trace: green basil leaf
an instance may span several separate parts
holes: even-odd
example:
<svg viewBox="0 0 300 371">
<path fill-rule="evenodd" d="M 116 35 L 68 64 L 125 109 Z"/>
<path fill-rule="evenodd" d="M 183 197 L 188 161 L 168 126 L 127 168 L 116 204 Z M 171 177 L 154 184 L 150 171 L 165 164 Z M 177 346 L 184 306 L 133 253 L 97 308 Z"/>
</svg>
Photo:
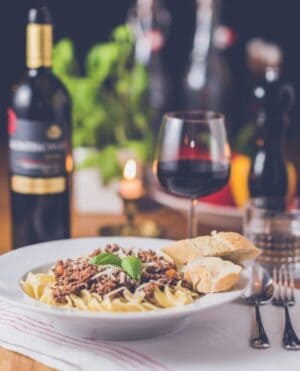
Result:
<svg viewBox="0 0 300 371">
<path fill-rule="evenodd" d="M 102 253 L 98 255 L 93 257 L 89 261 L 90 264 L 101 265 L 112 265 L 116 266 L 121 267 L 121 258 L 118 256 L 114 254 L 110 253 Z"/>
<path fill-rule="evenodd" d="M 124 258 L 123 257 L 121 264 L 121 266 L 126 273 L 133 279 L 135 280 L 139 280 L 141 276 L 141 263 L 140 259 L 134 256 L 128 256 Z"/>
</svg>

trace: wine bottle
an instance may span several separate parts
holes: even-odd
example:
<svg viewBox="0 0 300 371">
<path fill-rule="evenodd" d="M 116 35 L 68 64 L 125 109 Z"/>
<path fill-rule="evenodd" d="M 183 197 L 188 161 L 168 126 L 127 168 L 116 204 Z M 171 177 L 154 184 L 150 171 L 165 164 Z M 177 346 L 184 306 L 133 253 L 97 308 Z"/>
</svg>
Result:
<svg viewBox="0 0 300 371">
<path fill-rule="evenodd" d="M 254 93 L 257 103 L 256 105 L 257 109 L 255 151 L 252 161 L 249 179 L 249 187 L 251 198 L 267 198 L 277 200 L 281 205 L 281 200 L 285 200 L 288 192 L 288 180 L 285 153 L 286 131 L 289 121 L 289 113 L 294 101 L 294 91 L 291 85 L 286 82 L 282 79 L 279 67 L 270 66 L 265 69 L 264 79 L 254 88 Z"/>
<path fill-rule="evenodd" d="M 167 109 L 170 103 L 170 79 L 164 63 L 162 53 L 167 37 L 171 20 L 171 16 L 166 8 L 163 0 L 136 0 L 136 4 L 129 10 L 127 22 L 133 30 L 135 38 L 135 58 L 136 62 L 144 65 L 148 73 L 149 79 L 149 105 L 152 109 L 153 113 L 153 118 L 151 124 L 154 134 L 160 128 L 161 117 Z"/>
<path fill-rule="evenodd" d="M 69 97 L 63 85 L 53 74 L 51 70 L 52 38 L 52 24 L 49 10 L 45 7 L 29 10 L 28 22 L 26 32 L 26 58 L 27 70 L 23 79 L 13 90 L 12 103 L 8 113 L 8 122 L 10 165 L 11 206 L 12 240 L 13 248 L 17 248 L 31 244 L 58 239 L 68 238 L 70 234 L 70 223 L 69 186 L 72 164 L 70 139 L 71 133 L 71 106 Z"/>
<path fill-rule="evenodd" d="M 225 113 L 227 124 L 230 120 L 231 112 L 231 79 L 229 67 L 221 51 L 227 48 L 232 44 L 234 39 L 232 31 L 225 27 L 220 25 L 220 2 L 213 0 L 196 0 L 196 25 L 192 49 L 188 64 L 183 79 L 184 108 L 195 110 L 212 110 Z"/>
</svg>

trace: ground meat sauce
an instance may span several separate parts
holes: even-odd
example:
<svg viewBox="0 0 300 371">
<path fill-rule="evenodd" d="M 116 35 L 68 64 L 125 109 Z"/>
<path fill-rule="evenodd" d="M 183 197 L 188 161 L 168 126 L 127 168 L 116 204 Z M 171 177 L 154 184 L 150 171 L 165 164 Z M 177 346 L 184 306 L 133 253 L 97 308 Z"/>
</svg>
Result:
<svg viewBox="0 0 300 371">
<path fill-rule="evenodd" d="M 133 250 L 126 250 L 115 244 L 109 244 L 103 249 L 98 249 L 85 258 L 61 260 L 56 263 L 52 270 L 55 277 L 55 283 L 52 288 L 52 294 L 55 300 L 59 303 L 65 303 L 68 295 L 73 294 L 78 295 L 82 289 L 86 289 L 90 292 L 99 294 L 102 297 L 111 293 L 111 298 L 115 297 L 122 296 L 122 290 L 116 290 L 122 287 L 126 288 L 133 293 L 141 285 L 147 299 L 151 301 L 156 287 L 163 289 L 164 285 L 175 287 L 181 280 L 181 285 L 186 288 L 191 289 L 191 285 L 187 282 L 183 280 L 174 263 L 165 259 L 152 250 L 138 251 L 137 255 L 142 263 L 142 273 L 140 281 L 136 281 L 132 279 L 120 268 L 114 266 L 89 264 L 90 258 L 98 255 L 104 252 L 116 254 L 122 257 L 134 255 Z"/>
</svg>

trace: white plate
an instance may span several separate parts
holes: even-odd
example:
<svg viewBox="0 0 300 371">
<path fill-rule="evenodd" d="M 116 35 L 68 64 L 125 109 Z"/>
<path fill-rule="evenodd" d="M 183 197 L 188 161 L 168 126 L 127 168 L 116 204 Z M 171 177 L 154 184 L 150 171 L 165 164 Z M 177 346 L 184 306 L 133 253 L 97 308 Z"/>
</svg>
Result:
<svg viewBox="0 0 300 371">
<path fill-rule="evenodd" d="M 124 340 L 144 338 L 162 335 L 175 330 L 184 325 L 185 321 L 192 318 L 195 313 L 232 301 L 238 298 L 245 289 L 249 281 L 247 272 L 243 271 L 239 282 L 235 289 L 227 293 L 209 294 L 190 304 L 182 307 L 135 313 L 99 313 L 70 309 L 58 308 L 44 304 L 27 296 L 20 288 L 20 281 L 28 271 L 34 271 L 40 267 L 44 267 L 55 262 L 60 259 L 70 258 L 89 253 L 96 248 L 103 247 L 108 243 L 117 243 L 126 248 L 133 247 L 145 249 L 151 248 L 155 251 L 160 251 L 160 247 L 171 241 L 155 239 L 113 237 L 108 238 L 89 238 L 54 241 L 30 246 L 0 256 L 0 298 L 4 299 L 34 315 L 38 314 L 51 320 L 54 326 L 68 334 L 95 339 Z"/>
</svg>

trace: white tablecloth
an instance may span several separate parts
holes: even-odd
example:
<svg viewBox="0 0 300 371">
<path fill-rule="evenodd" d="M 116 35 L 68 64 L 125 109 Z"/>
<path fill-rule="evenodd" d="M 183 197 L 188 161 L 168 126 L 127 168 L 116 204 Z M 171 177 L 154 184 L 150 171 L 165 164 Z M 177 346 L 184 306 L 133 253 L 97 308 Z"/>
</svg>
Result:
<svg viewBox="0 0 300 371">
<path fill-rule="evenodd" d="M 88 371 L 101 370 L 113 371 L 122 370 L 152 370 L 213 371 L 217 370 L 230 371 L 252 370 L 257 371 L 292 371 L 300 370 L 300 351 L 286 351 L 281 346 L 281 341 L 284 323 L 284 309 L 269 305 L 262 307 L 262 314 L 265 327 L 271 341 L 271 348 L 264 350 L 255 350 L 250 348 L 248 344 L 252 312 L 253 308 L 244 305 L 238 302 L 232 303 L 200 314 L 184 329 L 159 338 L 126 342 L 90 341 L 64 335 L 51 326 L 45 319 L 37 318 L 35 314 L 25 313 L 13 306 L 0 301 L 0 346 L 23 354 L 54 368 L 67 371 L 84 370 Z M 291 308 L 291 314 L 295 328 L 300 336 L 300 291 L 297 291 L 298 306 Z"/>
</svg>

